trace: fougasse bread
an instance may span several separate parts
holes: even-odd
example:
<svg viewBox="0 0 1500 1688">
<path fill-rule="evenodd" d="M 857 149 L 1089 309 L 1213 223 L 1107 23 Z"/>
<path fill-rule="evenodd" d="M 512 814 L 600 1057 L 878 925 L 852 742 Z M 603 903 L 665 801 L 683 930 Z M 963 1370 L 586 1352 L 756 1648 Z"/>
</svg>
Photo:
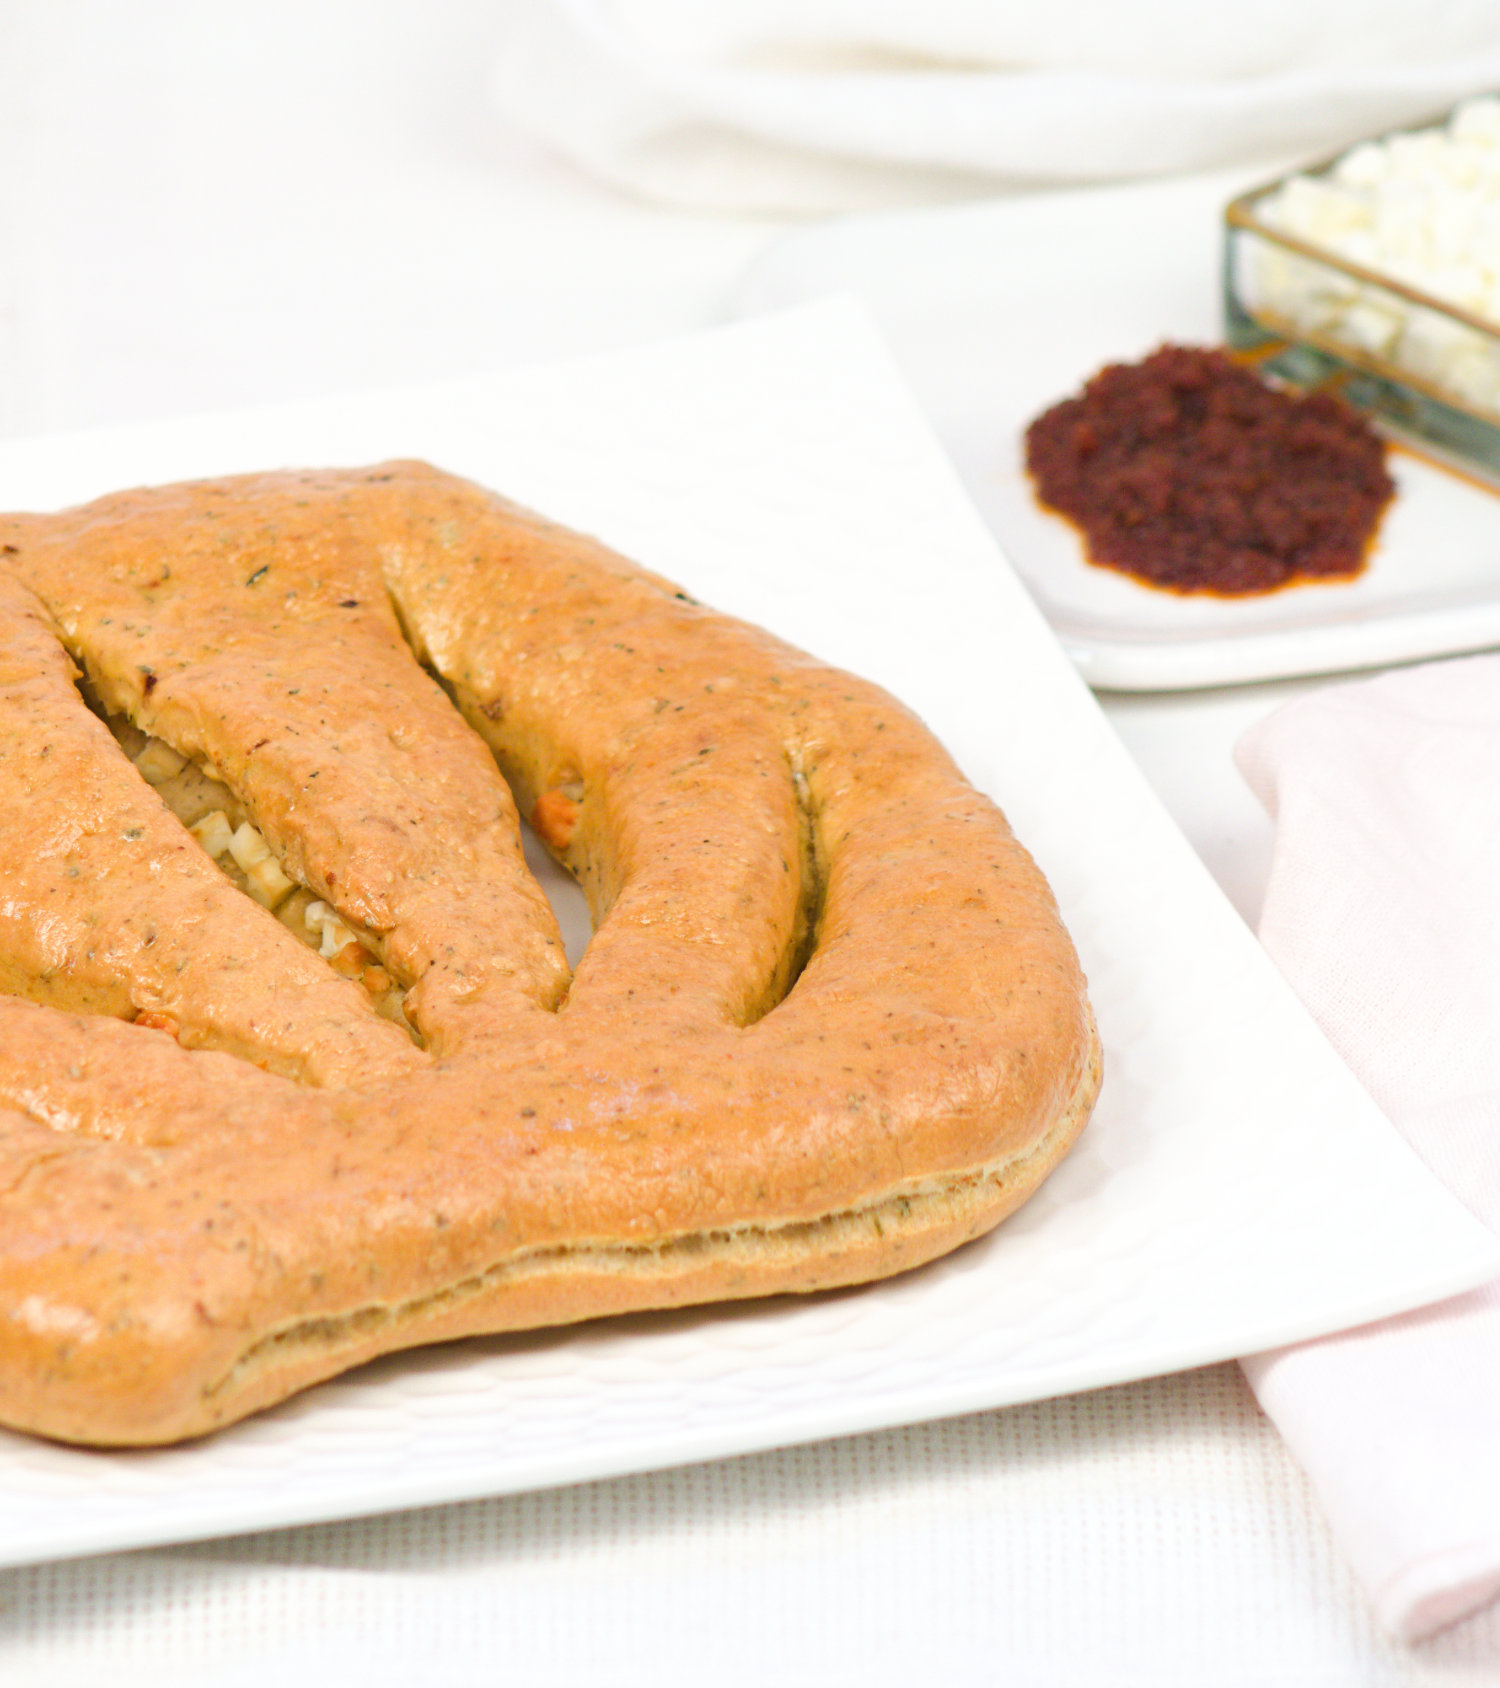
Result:
<svg viewBox="0 0 1500 1688">
<path fill-rule="evenodd" d="M 61 514 L 0 517 L 0 1423 L 56 1438 L 104 1446 L 162 1443 L 210 1431 L 393 1348 L 623 1312 L 846 1285 L 914 1267 L 986 1231 L 1031 1193 L 1082 1129 L 1098 1087 L 1099 1051 L 1079 966 L 1044 879 L 1001 818 L 912 714 L 884 692 L 711 609 L 596 543 L 423 464 L 277 473 L 121 493 Z M 586 890 L 597 930 L 571 977 L 552 912 L 522 858 L 517 806 Z"/>
</svg>

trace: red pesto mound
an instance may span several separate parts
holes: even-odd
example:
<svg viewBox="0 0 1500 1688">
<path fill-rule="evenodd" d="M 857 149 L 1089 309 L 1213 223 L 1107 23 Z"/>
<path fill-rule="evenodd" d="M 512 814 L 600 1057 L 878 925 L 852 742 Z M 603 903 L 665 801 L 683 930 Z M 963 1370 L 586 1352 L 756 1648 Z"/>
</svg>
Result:
<svg viewBox="0 0 1500 1688">
<path fill-rule="evenodd" d="M 1081 529 L 1090 561 L 1165 589 L 1236 596 L 1267 592 L 1297 580 L 1350 577 L 1360 572 L 1383 511 L 1395 492 L 1380 439 L 1348 405 L 1326 394 L 1296 395 L 1272 388 L 1221 351 L 1166 345 L 1138 364 L 1110 364 L 1091 379 L 1080 394 L 1051 408 L 1032 423 L 1026 434 L 1026 462 L 1039 500 Z"/>
</svg>

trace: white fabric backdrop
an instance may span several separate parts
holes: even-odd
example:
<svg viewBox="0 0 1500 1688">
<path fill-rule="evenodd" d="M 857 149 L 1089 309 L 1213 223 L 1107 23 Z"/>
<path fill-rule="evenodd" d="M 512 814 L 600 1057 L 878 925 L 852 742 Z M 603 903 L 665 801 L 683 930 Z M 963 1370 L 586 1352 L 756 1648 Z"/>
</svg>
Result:
<svg viewBox="0 0 1500 1688">
<path fill-rule="evenodd" d="M 1474 0 L 1274 0 L 1249 8 L 1170 0 L 994 4 L 989 0 L 806 0 L 512 0 L 496 58 L 496 90 L 509 115 L 569 159 L 633 191 L 685 204 L 815 212 L 974 192 L 1207 168 L 1333 150 L 1370 132 L 1434 114 L 1463 94 L 1500 83 L 1500 9 Z"/>
</svg>

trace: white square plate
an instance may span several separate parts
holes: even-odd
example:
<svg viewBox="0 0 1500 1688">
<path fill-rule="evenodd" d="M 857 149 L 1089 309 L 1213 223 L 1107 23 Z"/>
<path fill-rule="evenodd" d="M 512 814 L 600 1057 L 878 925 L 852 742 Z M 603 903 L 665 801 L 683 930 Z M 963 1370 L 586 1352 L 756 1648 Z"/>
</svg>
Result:
<svg viewBox="0 0 1500 1688">
<path fill-rule="evenodd" d="M 1396 448 L 1389 463 L 1398 487 L 1363 574 L 1353 581 L 1295 586 L 1264 597 L 1229 600 L 1171 595 L 1086 563 L 1074 528 L 1036 505 L 1022 463 L 1026 424 L 1108 362 L 1135 360 L 1164 341 L 1214 345 L 1224 340 L 1220 277 L 1223 206 L 1249 179 L 1223 175 L 987 202 L 981 205 L 854 219 L 791 236 L 769 252 L 743 284 L 740 307 L 753 313 L 843 291 L 854 291 L 873 311 L 982 513 L 1090 685 L 1131 690 L 1197 687 L 1351 669 L 1500 645 L 1500 496 Z"/>
<path fill-rule="evenodd" d="M 553 1485 L 1045 1397 L 1228 1357 L 1431 1301 L 1500 1272 L 1500 1246 L 1428 1176 L 1337 1060 L 1152 796 L 971 507 L 863 313 L 832 305 L 606 359 L 435 388 L 16 445 L 0 449 L 0 508 L 46 508 L 120 485 L 213 472 L 423 455 L 592 531 L 715 602 L 885 683 L 924 714 L 979 785 L 998 797 L 1050 876 L 1087 968 L 1105 1045 L 1107 1076 L 1098 1114 L 1076 1150 L 1033 1201 L 992 1236 L 906 1278 L 866 1289 L 484 1340 L 384 1360 L 196 1445 L 161 1451 L 101 1455 L 0 1434 L 0 1564 L 134 1546 Z"/>
</svg>

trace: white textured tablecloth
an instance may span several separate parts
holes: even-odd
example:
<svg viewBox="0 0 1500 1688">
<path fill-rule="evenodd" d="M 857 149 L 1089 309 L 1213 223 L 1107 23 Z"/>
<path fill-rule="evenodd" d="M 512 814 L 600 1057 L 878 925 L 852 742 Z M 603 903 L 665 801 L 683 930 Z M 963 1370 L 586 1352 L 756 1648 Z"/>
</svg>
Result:
<svg viewBox="0 0 1500 1688">
<path fill-rule="evenodd" d="M 893 1683 L 1348 1685 L 1500 1683 L 1500 1623 L 1486 1615 L 1416 1650 L 1381 1638 L 1296 1469 L 1231 1366 L 1033 1407 L 579 1489 L 163 1551 L 0 1572 L 0 1682 L 7 1688 L 200 1684 L 621 1683 L 683 1680 Z M 271 0 L 263 4 L 15 0 L 0 13 L 7 110 L 0 156 L 0 431 L 8 435 L 454 373 L 653 337 L 715 319 L 736 278 L 776 225 L 671 216 L 612 196 L 554 163 L 495 120 L 487 93 L 505 0 Z M 1186 784 L 1176 749 L 1223 760 L 1249 695 L 1223 730 L 1188 700 L 1128 700 L 1131 745 L 1168 792 Z"/>
<path fill-rule="evenodd" d="M 576 1489 L 101 1561 L 0 1573 L 0 1681 L 58 1685 L 220 1683 L 598 1683 L 720 1682 L 1203 1685 L 1440 1683 L 1449 1664 L 1500 1657 L 1500 1625 L 1472 1629 L 1419 1659 L 1372 1633 L 1302 1482 L 1232 1366 L 1058 1402 Z"/>
</svg>

